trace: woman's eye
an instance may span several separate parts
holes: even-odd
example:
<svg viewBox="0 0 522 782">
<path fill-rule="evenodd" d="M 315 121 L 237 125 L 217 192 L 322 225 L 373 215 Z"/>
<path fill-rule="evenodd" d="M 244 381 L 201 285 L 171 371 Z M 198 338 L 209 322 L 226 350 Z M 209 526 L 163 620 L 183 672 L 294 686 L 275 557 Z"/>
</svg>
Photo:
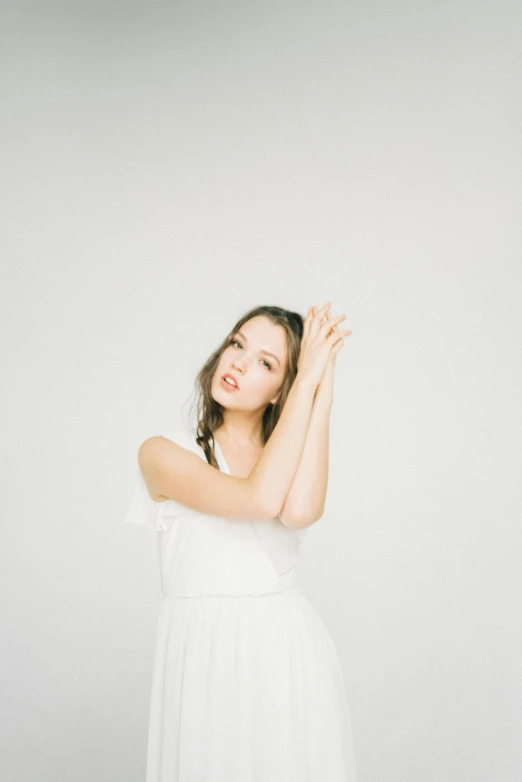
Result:
<svg viewBox="0 0 522 782">
<path fill-rule="evenodd" d="M 231 345 L 238 345 L 242 348 L 242 344 L 238 341 L 236 340 L 232 340 Z M 270 371 L 272 369 L 271 365 L 266 360 L 262 360 L 263 362 L 267 367 Z"/>
</svg>

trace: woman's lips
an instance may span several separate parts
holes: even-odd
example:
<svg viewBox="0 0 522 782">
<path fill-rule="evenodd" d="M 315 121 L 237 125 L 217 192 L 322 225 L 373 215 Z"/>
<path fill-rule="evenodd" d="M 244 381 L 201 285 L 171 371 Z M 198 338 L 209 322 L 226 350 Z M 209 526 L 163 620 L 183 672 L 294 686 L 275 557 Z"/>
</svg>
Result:
<svg viewBox="0 0 522 782">
<path fill-rule="evenodd" d="M 237 387 L 230 384 L 222 377 L 220 380 L 220 384 L 223 389 L 227 391 L 236 391 L 240 390 Z"/>
</svg>

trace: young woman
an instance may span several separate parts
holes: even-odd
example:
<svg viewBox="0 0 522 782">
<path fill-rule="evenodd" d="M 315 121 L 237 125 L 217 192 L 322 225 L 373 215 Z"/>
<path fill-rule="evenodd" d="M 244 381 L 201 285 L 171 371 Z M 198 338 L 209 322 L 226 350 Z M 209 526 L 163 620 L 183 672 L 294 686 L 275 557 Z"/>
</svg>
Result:
<svg viewBox="0 0 522 782">
<path fill-rule="evenodd" d="M 139 470 L 126 521 L 147 526 L 158 533 L 163 596 L 158 621 L 150 710 L 146 782 L 356 782 L 356 770 L 350 718 L 340 658 L 324 622 L 297 587 L 298 548 L 306 531 L 323 513 L 328 473 L 328 425 L 333 396 L 333 376 L 336 357 L 349 330 L 341 331 L 337 325 L 346 315 L 331 317 L 328 303 L 319 309 L 312 307 L 304 320 L 299 313 L 264 305 L 244 314 L 197 375 L 198 405 L 197 426 L 171 430 L 145 440 L 138 452 Z"/>
</svg>

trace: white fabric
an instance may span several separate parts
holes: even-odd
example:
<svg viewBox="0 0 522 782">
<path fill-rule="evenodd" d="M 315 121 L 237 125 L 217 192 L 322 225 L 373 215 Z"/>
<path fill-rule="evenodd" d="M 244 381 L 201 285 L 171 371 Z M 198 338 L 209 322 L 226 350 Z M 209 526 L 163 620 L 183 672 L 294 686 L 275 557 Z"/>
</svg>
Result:
<svg viewBox="0 0 522 782">
<path fill-rule="evenodd" d="M 324 622 L 297 587 L 298 550 L 307 532 L 287 528 L 278 520 L 236 520 L 199 513 L 173 500 L 153 502 L 139 469 L 125 521 L 145 526 L 158 533 L 163 598 L 159 613 L 151 693 L 146 782 L 357 782 L 350 716 L 340 658 Z M 165 431 L 165 436 L 207 461 L 190 428 Z M 231 474 L 217 442 L 216 455 L 221 471 Z"/>
</svg>

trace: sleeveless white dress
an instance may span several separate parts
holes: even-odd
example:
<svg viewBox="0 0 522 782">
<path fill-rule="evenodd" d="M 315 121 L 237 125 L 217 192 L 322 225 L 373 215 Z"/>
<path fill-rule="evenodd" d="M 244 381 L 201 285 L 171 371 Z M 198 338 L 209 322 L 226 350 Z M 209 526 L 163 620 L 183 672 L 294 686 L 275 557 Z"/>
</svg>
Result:
<svg viewBox="0 0 522 782">
<path fill-rule="evenodd" d="M 163 599 L 159 611 L 150 705 L 146 782 L 357 782 L 351 722 L 342 668 L 334 643 L 320 616 L 296 586 L 299 549 L 307 530 L 291 530 L 276 519 L 240 520 L 202 514 L 170 499 L 163 502 L 153 502 L 139 469 L 125 521 L 146 526 L 158 535 Z M 162 434 L 206 460 L 203 449 L 195 442 L 196 430 L 181 427 Z M 221 471 L 231 473 L 216 441 L 216 456 Z"/>
</svg>

